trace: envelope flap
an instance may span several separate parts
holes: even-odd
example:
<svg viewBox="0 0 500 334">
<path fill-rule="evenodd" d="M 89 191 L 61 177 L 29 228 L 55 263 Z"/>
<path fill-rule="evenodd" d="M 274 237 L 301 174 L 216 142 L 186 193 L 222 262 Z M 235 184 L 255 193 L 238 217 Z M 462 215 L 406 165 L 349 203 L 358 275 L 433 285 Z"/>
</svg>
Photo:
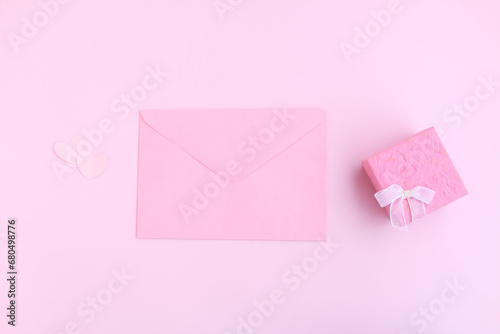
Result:
<svg viewBox="0 0 500 334">
<path fill-rule="evenodd" d="M 272 159 L 311 131 L 323 121 L 326 115 L 325 111 L 318 109 L 232 109 L 214 110 L 201 109 L 197 110 L 148 110 L 140 111 L 141 118 L 152 128 L 165 138 L 179 147 L 211 171 L 216 173 L 227 170 L 233 172 L 232 180 L 236 181 L 246 177 Z"/>
</svg>

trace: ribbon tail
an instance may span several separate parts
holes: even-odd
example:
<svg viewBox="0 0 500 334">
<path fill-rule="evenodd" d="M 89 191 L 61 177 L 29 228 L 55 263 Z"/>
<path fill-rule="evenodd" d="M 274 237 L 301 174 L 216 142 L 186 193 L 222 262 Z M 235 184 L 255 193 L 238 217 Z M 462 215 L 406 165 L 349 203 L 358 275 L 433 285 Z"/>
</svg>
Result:
<svg viewBox="0 0 500 334">
<path fill-rule="evenodd" d="M 408 229 L 404 213 L 403 198 L 404 200 L 403 195 L 392 202 L 390 208 L 390 213 L 391 225 L 395 228 L 408 232 Z"/>
<path fill-rule="evenodd" d="M 425 204 L 430 204 L 435 194 L 433 190 L 423 187 L 415 187 L 412 191 L 412 196 L 408 198 L 408 201 L 412 218 L 412 221 L 422 217 L 426 216 Z"/>
<path fill-rule="evenodd" d="M 424 217 L 426 214 L 425 205 L 424 207 L 424 202 L 414 198 L 408 198 L 408 201 L 412 219 L 412 221 Z"/>
</svg>

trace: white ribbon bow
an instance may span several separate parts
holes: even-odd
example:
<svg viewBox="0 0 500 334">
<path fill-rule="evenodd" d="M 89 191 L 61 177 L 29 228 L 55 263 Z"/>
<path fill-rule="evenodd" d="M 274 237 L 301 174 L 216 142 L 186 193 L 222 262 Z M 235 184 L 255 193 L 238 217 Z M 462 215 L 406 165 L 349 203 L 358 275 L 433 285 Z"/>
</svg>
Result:
<svg viewBox="0 0 500 334">
<path fill-rule="evenodd" d="M 390 217 L 392 226 L 396 228 L 408 231 L 407 223 L 406 222 L 403 201 L 407 198 L 411 214 L 411 222 L 418 218 L 424 217 L 426 214 L 424 203 L 429 205 L 435 194 L 433 190 L 423 187 L 418 186 L 410 190 L 404 190 L 401 186 L 394 184 L 387 188 L 378 192 L 374 195 L 381 207 L 385 207 L 390 204 Z"/>
</svg>

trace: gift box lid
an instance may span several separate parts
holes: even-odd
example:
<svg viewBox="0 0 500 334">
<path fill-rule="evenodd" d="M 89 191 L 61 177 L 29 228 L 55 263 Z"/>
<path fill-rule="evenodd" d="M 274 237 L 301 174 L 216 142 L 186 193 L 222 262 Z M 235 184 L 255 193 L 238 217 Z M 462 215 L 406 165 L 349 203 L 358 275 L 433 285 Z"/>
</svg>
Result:
<svg viewBox="0 0 500 334">
<path fill-rule="evenodd" d="M 431 203 L 425 206 L 426 212 L 429 213 L 442 207 L 468 194 L 467 190 L 434 127 L 431 127 L 363 161 L 362 164 L 377 192 L 396 184 L 407 190 L 417 187 L 425 187 L 434 191 L 435 195 Z M 409 215 L 408 203 L 405 203 L 405 212 Z M 389 207 L 386 208 L 389 213 Z"/>
</svg>

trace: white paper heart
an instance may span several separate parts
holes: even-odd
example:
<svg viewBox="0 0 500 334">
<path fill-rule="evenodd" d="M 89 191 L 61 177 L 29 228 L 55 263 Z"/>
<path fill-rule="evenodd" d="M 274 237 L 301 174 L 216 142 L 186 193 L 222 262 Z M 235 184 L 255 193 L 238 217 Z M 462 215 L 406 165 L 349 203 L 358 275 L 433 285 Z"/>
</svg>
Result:
<svg viewBox="0 0 500 334">
<path fill-rule="evenodd" d="M 77 166 L 78 170 L 89 180 L 97 177 L 104 173 L 107 168 L 108 164 L 108 160 L 105 154 L 100 153 L 93 156 L 86 157 L 79 162 Z"/>
<path fill-rule="evenodd" d="M 76 165 L 78 160 L 78 155 L 75 150 L 74 150 L 70 144 L 63 142 L 56 142 L 54 145 L 53 150 L 54 148 L 54 153 L 61 159 L 66 162 L 71 164 Z"/>
</svg>

